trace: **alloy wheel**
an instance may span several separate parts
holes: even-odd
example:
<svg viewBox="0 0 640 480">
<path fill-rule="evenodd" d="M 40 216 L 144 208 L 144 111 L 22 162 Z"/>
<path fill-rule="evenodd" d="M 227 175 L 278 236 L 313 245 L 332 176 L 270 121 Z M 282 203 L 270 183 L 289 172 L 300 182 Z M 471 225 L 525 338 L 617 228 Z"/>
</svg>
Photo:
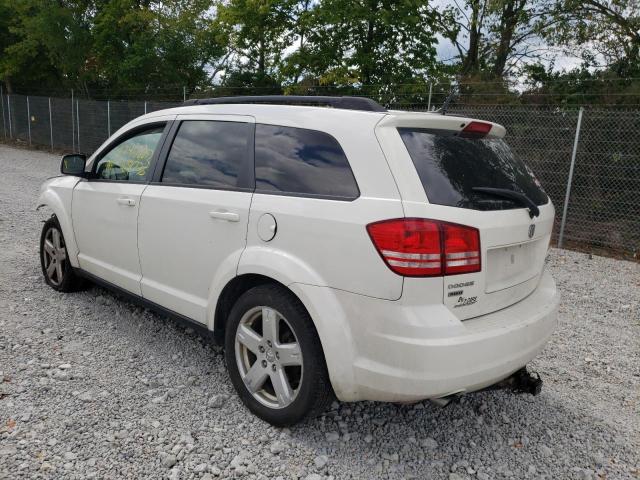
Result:
<svg viewBox="0 0 640 480">
<path fill-rule="evenodd" d="M 240 375 L 246 387 L 256 400 L 270 408 L 278 409 L 287 407 L 295 400 L 302 382 L 303 370 L 303 359 L 299 343 L 289 322 L 275 309 L 265 306 L 258 306 L 247 311 L 240 320 L 235 335 L 235 357 Z"/>
<path fill-rule="evenodd" d="M 64 241 L 60 231 L 57 228 L 53 227 L 48 229 L 45 236 L 42 254 L 43 255 L 44 269 L 48 279 L 53 285 L 58 286 L 62 284 L 66 267 L 67 256 Z"/>
</svg>

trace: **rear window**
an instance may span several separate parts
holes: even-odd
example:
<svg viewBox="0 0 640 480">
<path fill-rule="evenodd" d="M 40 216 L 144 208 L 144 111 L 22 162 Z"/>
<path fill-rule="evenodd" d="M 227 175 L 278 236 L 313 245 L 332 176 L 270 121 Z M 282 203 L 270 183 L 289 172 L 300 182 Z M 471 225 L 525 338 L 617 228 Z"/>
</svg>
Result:
<svg viewBox="0 0 640 480">
<path fill-rule="evenodd" d="M 411 157 L 430 203 L 479 210 L 495 210 L 515 208 L 522 208 L 521 204 L 510 200 L 493 196 L 489 194 L 473 191 L 474 187 L 509 189 L 524 194 L 538 205 L 546 204 L 548 199 L 534 175 L 524 162 L 513 154 L 503 139 L 476 139 L 462 138 L 449 131 L 402 128 L 397 129 Z"/>
<path fill-rule="evenodd" d="M 255 159 L 256 191 L 269 193 L 274 192 L 285 194 L 347 200 L 356 199 L 360 194 L 347 158 L 336 139 L 327 133 L 308 129 L 257 124 L 255 135 Z"/>
</svg>

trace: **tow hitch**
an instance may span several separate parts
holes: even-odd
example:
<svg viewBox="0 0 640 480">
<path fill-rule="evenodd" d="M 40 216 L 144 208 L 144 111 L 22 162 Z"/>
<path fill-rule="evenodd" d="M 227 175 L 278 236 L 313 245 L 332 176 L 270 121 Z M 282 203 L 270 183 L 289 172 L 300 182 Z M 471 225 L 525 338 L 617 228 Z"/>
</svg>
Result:
<svg viewBox="0 0 640 480">
<path fill-rule="evenodd" d="M 490 389 L 509 389 L 517 393 L 528 393 L 534 396 L 538 395 L 541 391 L 543 381 L 542 380 L 537 372 L 529 372 L 525 366 L 499 383 L 489 388 Z"/>
</svg>

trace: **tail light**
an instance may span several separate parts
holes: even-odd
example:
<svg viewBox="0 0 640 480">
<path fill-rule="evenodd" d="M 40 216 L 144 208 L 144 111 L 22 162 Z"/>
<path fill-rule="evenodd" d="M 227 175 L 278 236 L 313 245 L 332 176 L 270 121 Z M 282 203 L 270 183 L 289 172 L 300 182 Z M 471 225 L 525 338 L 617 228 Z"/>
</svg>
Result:
<svg viewBox="0 0 640 480">
<path fill-rule="evenodd" d="M 475 272 L 480 271 L 480 250 L 479 231 L 471 227 L 454 224 L 445 224 L 442 224 L 442 232 L 444 239 L 444 271 L 446 275 Z"/>
<path fill-rule="evenodd" d="M 372 241 L 379 254 L 390 269 L 399 275 L 420 277 L 450 275 L 477 272 L 481 270 L 479 232 L 476 228 L 433 220 L 414 218 L 405 218 L 381 221 L 367 225 L 367 230 Z"/>
</svg>

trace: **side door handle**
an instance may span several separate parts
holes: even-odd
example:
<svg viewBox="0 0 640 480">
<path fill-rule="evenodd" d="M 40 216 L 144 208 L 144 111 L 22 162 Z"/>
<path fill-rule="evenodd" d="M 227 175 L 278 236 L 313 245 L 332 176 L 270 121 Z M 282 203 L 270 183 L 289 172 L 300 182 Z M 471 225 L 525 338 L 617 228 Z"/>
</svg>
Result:
<svg viewBox="0 0 640 480">
<path fill-rule="evenodd" d="M 136 205 L 136 201 L 134 199 L 126 197 L 121 197 L 117 199 L 117 203 L 121 205 L 130 206 L 134 206 Z"/>
<path fill-rule="evenodd" d="M 227 221 L 232 222 L 238 222 L 240 219 L 240 215 L 236 213 L 232 212 L 218 210 L 214 210 L 209 212 L 209 216 L 213 219 L 218 219 Z"/>
</svg>

